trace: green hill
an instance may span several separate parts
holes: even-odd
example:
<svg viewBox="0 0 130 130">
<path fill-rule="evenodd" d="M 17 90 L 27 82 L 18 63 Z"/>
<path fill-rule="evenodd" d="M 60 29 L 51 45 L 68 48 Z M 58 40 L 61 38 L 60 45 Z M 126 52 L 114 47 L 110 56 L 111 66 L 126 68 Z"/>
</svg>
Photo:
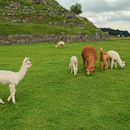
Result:
<svg viewBox="0 0 130 130">
<path fill-rule="evenodd" d="M 81 34 L 79 33 L 86 34 L 91 34 L 97 31 L 97 29 L 87 18 L 83 18 L 79 16 L 77 16 L 71 12 L 62 7 L 59 3 L 54 0 L 41 0 L 42 2 L 43 3 L 39 3 L 40 0 L 35 0 L 38 2 L 32 2 L 32 0 L 12 0 L 14 1 L 8 0 L 0 0 L 0 34 L 58 34 L 62 32 L 66 33 L 67 34 Z"/>
</svg>

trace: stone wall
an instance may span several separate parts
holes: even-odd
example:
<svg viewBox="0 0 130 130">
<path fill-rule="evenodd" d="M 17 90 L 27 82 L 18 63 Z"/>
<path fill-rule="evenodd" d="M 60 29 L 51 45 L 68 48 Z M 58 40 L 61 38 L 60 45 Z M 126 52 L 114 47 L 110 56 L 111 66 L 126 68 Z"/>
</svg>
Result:
<svg viewBox="0 0 130 130">
<path fill-rule="evenodd" d="M 17 45 L 24 44 L 40 43 L 56 42 L 60 40 L 62 40 L 66 42 L 74 42 L 89 41 L 101 40 L 105 40 L 108 39 L 108 35 L 103 35 L 99 33 L 96 33 L 92 35 L 85 35 L 81 34 L 75 35 L 67 35 L 63 33 L 62 33 L 58 35 L 52 34 L 47 35 L 43 34 L 35 35 L 27 34 L 23 34 L 7 35 L 0 35 L 0 45 L 6 45 L 19 44 Z"/>
</svg>

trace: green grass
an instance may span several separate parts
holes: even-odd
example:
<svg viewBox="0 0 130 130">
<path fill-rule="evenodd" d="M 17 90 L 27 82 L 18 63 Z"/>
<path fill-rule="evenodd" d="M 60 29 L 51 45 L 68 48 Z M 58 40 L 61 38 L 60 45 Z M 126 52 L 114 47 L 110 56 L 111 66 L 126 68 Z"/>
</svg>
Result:
<svg viewBox="0 0 130 130">
<path fill-rule="evenodd" d="M 29 70 L 27 74 L 17 87 L 16 98 L 17 105 L 15 105 L 6 101 L 9 94 L 8 87 L 0 85 L 0 97 L 6 102 L 5 105 L 0 105 L 0 130 L 68 130 L 130 130 L 130 53 L 130 43 L 129 39 L 127 40 L 115 40 L 92 42 L 67 44 L 65 48 L 61 49 L 56 49 L 53 44 L 35 44 L 31 45 L 11 46 L 0 46 L 0 69 L 6 69 L 15 71 L 19 70 L 22 61 L 25 56 L 29 56 L 33 65 Z M 102 47 L 107 51 L 111 49 L 118 51 L 121 55 L 121 58 L 126 61 L 126 68 L 122 69 L 118 68 L 117 70 L 113 69 L 114 70 L 101 71 L 99 67 L 99 48 Z M 96 63 L 96 70 L 91 76 L 87 76 L 82 64 L 81 53 L 81 49 L 86 45 L 91 45 L 96 47 L 98 54 L 98 59 Z M 72 55 L 76 55 L 79 60 L 79 68 L 78 75 L 76 76 L 71 75 L 68 68 L 69 60 Z"/>
<path fill-rule="evenodd" d="M 64 32 L 66 34 L 78 34 L 79 32 L 85 34 L 90 34 L 94 33 L 96 29 L 94 28 L 90 28 L 89 30 L 85 29 L 87 30 L 82 30 L 78 27 L 70 26 L 72 27 L 59 26 L 44 24 L 40 24 L 30 23 L 26 24 L 28 23 L 23 24 L 21 23 L 0 23 L 0 35 L 18 34 L 61 34 L 61 32 Z"/>
</svg>

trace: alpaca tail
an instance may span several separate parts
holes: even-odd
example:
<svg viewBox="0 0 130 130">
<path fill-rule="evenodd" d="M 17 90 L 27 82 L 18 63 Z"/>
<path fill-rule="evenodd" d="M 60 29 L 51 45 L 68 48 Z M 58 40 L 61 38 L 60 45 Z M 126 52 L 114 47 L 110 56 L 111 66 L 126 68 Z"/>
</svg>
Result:
<svg viewBox="0 0 130 130">
<path fill-rule="evenodd" d="M 0 103 L 3 104 L 4 104 L 4 103 L 0 97 Z"/>
</svg>

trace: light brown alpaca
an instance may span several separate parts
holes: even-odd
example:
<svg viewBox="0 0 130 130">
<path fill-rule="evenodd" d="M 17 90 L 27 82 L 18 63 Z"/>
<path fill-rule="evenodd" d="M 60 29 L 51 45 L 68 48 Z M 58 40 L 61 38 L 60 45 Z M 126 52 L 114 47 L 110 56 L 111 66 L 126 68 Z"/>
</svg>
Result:
<svg viewBox="0 0 130 130">
<path fill-rule="evenodd" d="M 93 72 L 95 71 L 95 65 L 94 67 L 95 63 L 95 62 L 97 58 L 96 49 L 94 47 L 90 46 L 85 46 L 82 51 L 82 54 L 83 64 L 86 70 L 88 75 L 89 75 Z"/>
<path fill-rule="evenodd" d="M 103 51 L 103 48 L 100 48 L 100 65 L 101 69 L 105 69 L 104 70 L 108 69 L 108 63 L 109 57 L 108 53 Z"/>
</svg>

